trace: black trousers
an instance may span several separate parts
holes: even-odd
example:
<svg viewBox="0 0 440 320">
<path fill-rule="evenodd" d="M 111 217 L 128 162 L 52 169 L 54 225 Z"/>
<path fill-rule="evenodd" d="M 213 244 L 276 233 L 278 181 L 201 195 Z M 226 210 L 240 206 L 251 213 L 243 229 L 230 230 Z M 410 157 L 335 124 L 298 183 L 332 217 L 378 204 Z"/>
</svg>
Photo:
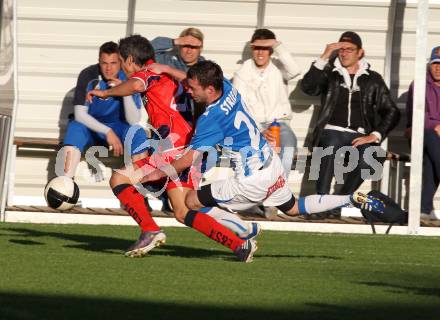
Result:
<svg viewBox="0 0 440 320">
<path fill-rule="evenodd" d="M 421 203 L 421 212 L 429 214 L 433 209 L 433 199 L 439 185 L 440 177 L 440 138 L 436 132 L 432 129 L 425 129 L 424 134 L 423 166 L 422 186 Z"/>
<path fill-rule="evenodd" d="M 381 149 L 383 155 L 380 156 L 371 149 L 367 151 L 368 148 L 374 146 L 376 151 L 380 147 L 376 144 L 368 144 L 362 145 L 356 148 L 351 147 L 352 142 L 355 138 L 364 136 L 363 134 L 355 132 L 348 132 L 326 129 L 324 129 L 320 137 L 318 147 L 324 148 L 333 147 L 332 153 L 321 158 L 320 168 L 316 185 L 316 190 L 318 194 L 329 194 L 332 180 L 335 175 L 335 169 L 350 166 L 356 167 L 343 175 L 343 183 L 341 188 L 335 192 L 342 195 L 350 194 L 357 190 L 364 180 L 362 172 L 363 168 L 369 170 L 370 174 L 374 173 L 373 171 L 380 169 L 380 177 L 382 174 L 382 166 L 385 159 L 385 151 Z M 349 157 L 348 152 L 355 152 L 357 150 L 359 157 L 357 163 L 352 161 L 354 157 Z M 379 163 L 380 168 L 371 166 L 374 160 Z M 342 153 L 343 149 L 347 151 Z M 346 147 L 342 149 L 339 148 Z"/>
</svg>

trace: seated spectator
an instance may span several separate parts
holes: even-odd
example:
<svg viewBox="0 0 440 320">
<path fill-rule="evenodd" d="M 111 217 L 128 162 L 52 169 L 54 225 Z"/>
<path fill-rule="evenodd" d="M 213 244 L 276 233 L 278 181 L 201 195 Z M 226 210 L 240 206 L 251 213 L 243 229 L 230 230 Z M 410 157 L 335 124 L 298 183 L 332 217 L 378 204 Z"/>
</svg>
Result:
<svg viewBox="0 0 440 320">
<path fill-rule="evenodd" d="M 162 36 L 154 38 L 151 42 L 155 55 L 155 60 L 157 63 L 167 65 L 179 70 L 183 71 L 186 73 L 190 67 L 200 61 L 204 60 L 204 58 L 201 54 L 203 47 L 204 35 L 199 29 L 192 27 L 183 30 L 178 38 L 174 39 Z M 172 211 L 165 194 L 162 200 L 164 210 L 168 211 Z"/>
<path fill-rule="evenodd" d="M 186 72 L 189 68 L 191 66 L 200 61 L 205 60 L 201 55 L 203 47 L 204 34 L 199 29 L 192 27 L 183 30 L 178 38 L 174 39 L 166 37 L 157 37 L 151 41 L 153 47 L 155 52 L 155 58 L 157 63 L 165 64 Z"/>
<path fill-rule="evenodd" d="M 320 147 L 324 150 L 331 150 L 330 154 L 325 151 L 321 160 L 316 188 L 318 194 L 330 194 L 331 181 L 335 175 L 335 165 L 342 161 L 335 162 L 336 156 L 343 158 L 346 153 L 337 150 L 348 151 L 358 156 L 358 160 L 353 164 L 348 163 L 352 170 L 343 175 L 343 182 L 339 194 L 350 194 L 358 189 L 363 182 L 366 176 L 364 172 L 376 173 L 371 164 L 379 162 L 383 164 L 385 151 L 382 156 L 372 153 L 366 156 L 370 146 L 378 146 L 386 138 L 388 134 L 397 124 L 400 118 L 400 113 L 390 96 L 389 91 L 381 75 L 371 69 L 369 64 L 364 57 L 365 54 L 360 36 L 355 32 L 347 31 L 342 34 L 338 42 L 327 44 L 325 49 L 320 58 L 313 63 L 301 82 L 301 89 L 307 94 L 315 96 L 321 96 L 321 108 L 317 121 L 313 139 L 314 145 Z M 345 149 L 352 146 L 354 149 Z"/>
<path fill-rule="evenodd" d="M 421 204 L 421 219 L 436 219 L 433 209 L 433 202 L 434 196 L 438 188 L 440 180 L 440 46 L 433 48 L 429 62 L 427 66 L 425 111 L 424 134 L 423 165 Z M 414 83 L 411 83 L 408 93 L 408 99 L 406 105 L 407 118 L 406 135 L 409 140 L 411 138 L 413 103 L 413 97 Z"/>
<path fill-rule="evenodd" d="M 257 29 L 252 36 L 250 45 L 252 49 L 252 58 L 245 61 L 240 69 L 234 74 L 233 83 L 244 99 L 247 107 L 254 118 L 260 125 L 266 139 L 273 145 L 275 140 L 268 128 L 275 119 L 280 123 L 280 156 L 287 176 L 290 172 L 293 158 L 294 150 L 297 144 L 297 139 L 290 126 L 290 122 L 292 115 L 291 106 L 289 100 L 287 82 L 299 75 L 300 71 L 296 63 L 287 49 L 281 42 L 277 40 L 274 33 L 267 29 Z"/>
<path fill-rule="evenodd" d="M 86 93 L 93 89 L 100 89 L 104 90 L 114 86 L 126 80 L 124 72 L 120 69 L 120 65 L 118 45 L 113 42 L 106 42 L 99 49 L 99 63 L 90 66 L 81 71 L 76 85 L 73 102 L 74 106 L 74 118 L 68 124 L 63 143 L 64 157 L 64 163 L 59 165 L 64 165 L 64 174 L 73 178 L 82 153 L 88 146 L 101 145 L 111 147 L 115 156 L 121 156 L 124 152 L 124 142 L 128 132 L 131 128 L 136 129 L 134 136 L 129 138 L 130 153 L 134 161 L 145 156 L 146 147 L 139 147 L 148 139 L 144 130 L 141 126 L 132 127 L 140 120 L 140 111 L 141 105 L 140 96 L 136 95 L 120 98 L 110 97 L 106 99 L 102 99 L 95 97 L 91 103 L 86 101 Z"/>
</svg>

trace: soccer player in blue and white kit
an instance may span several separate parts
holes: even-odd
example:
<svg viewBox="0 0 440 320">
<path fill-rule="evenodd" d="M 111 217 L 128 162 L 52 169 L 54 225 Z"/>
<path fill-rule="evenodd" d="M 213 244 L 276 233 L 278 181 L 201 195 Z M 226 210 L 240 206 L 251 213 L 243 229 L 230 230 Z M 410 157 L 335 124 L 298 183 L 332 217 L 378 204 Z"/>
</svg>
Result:
<svg viewBox="0 0 440 320">
<path fill-rule="evenodd" d="M 99 55 L 99 63 L 85 68 L 79 75 L 73 101 L 74 105 L 74 119 L 68 123 L 63 143 L 63 149 L 65 153 L 63 166 L 65 175 L 73 178 L 82 153 L 89 146 L 100 145 L 112 147 L 115 156 L 123 155 L 124 149 L 124 142 L 128 133 L 131 138 L 126 140 L 130 145 L 130 155 L 134 161 L 145 157 L 146 148 L 142 146 L 148 138 L 142 127 L 134 125 L 140 120 L 141 100 L 138 94 L 121 98 L 117 97 L 110 97 L 106 99 L 94 97 L 91 103 L 85 100 L 88 91 L 95 89 L 107 89 L 126 80 L 126 77 L 120 66 L 118 45 L 114 42 L 107 42 L 100 46 Z"/>
<path fill-rule="evenodd" d="M 331 195 L 312 195 L 296 200 L 286 183 L 286 175 L 279 157 L 271 148 L 260 132 L 255 122 L 246 110 L 240 95 L 228 80 L 224 79 L 222 70 L 217 64 L 211 61 L 202 61 L 191 67 L 187 74 L 188 91 L 192 96 L 195 102 L 206 107 L 204 113 L 197 121 L 194 135 L 191 141 L 191 148 L 180 158 L 147 174 L 142 181 L 154 181 L 167 175 L 172 177 L 192 165 L 193 160 L 201 156 L 204 152 L 209 151 L 216 145 L 222 147 L 233 161 L 234 175 L 228 179 L 216 181 L 188 193 L 185 202 L 188 208 L 195 210 L 205 207 L 218 206 L 235 210 L 248 208 L 263 201 L 269 206 L 274 206 L 286 214 L 293 216 L 300 214 L 305 215 L 341 207 L 354 205 L 358 207 L 368 202 L 373 208 L 376 204 L 375 200 L 359 193 L 341 196 Z M 252 260 L 252 256 L 257 248 L 255 240 L 251 240 L 247 261 Z"/>
</svg>

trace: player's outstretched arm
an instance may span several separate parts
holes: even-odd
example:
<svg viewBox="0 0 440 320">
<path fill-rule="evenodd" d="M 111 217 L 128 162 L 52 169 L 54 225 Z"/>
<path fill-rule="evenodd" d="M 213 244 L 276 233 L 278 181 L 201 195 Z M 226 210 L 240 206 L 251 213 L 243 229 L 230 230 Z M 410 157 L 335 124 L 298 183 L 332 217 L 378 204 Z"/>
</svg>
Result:
<svg viewBox="0 0 440 320">
<path fill-rule="evenodd" d="M 126 96 L 123 97 L 123 101 L 125 116 L 126 121 L 131 125 L 137 124 L 141 120 L 141 115 L 140 111 L 142 104 L 140 96 L 137 93 L 132 95 Z M 110 87 L 114 87 L 119 85 L 123 83 L 122 79 L 116 78 L 110 78 L 107 83 Z"/>
<path fill-rule="evenodd" d="M 158 63 L 154 63 L 147 66 L 147 69 L 155 73 L 160 74 L 164 73 L 169 75 L 171 77 L 180 82 L 181 81 L 185 80 L 187 76 L 186 72 L 183 71 L 172 67 L 168 65 Z"/>
<path fill-rule="evenodd" d="M 145 91 L 145 87 L 143 82 L 139 79 L 130 79 L 110 89 L 102 90 L 90 90 L 87 94 L 86 100 L 91 103 L 94 96 L 105 99 L 111 96 L 121 96 L 119 97 L 127 96 Z"/>
<path fill-rule="evenodd" d="M 155 181 L 168 176 L 173 180 L 177 178 L 178 174 L 188 168 L 193 164 L 193 160 L 197 158 L 203 154 L 199 152 L 191 149 L 185 153 L 181 158 L 174 160 L 171 164 L 167 164 L 160 166 L 155 170 L 147 174 L 142 178 L 141 183 L 143 183 L 151 181 Z"/>
</svg>

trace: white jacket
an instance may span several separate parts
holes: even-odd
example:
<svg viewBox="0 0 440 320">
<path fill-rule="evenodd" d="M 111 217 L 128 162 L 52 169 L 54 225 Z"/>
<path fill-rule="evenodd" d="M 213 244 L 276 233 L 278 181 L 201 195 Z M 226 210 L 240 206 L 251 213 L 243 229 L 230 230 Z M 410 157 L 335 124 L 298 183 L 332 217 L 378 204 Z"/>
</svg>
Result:
<svg viewBox="0 0 440 320">
<path fill-rule="evenodd" d="M 291 119 L 291 106 L 289 100 L 287 82 L 300 74 L 300 69 L 285 46 L 281 43 L 274 48 L 274 52 L 268 65 L 265 69 L 258 69 L 255 64 L 252 58 L 245 61 L 240 69 L 234 74 L 233 83 L 241 95 L 247 107 L 257 122 L 270 122 L 276 119 Z M 275 59 L 274 55 L 278 56 Z"/>
</svg>

